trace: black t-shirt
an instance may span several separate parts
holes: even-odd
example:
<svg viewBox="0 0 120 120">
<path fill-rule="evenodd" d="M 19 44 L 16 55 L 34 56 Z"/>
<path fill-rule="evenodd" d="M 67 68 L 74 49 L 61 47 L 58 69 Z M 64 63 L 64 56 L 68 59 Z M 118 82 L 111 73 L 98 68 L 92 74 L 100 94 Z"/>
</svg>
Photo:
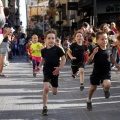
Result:
<svg viewBox="0 0 120 120">
<path fill-rule="evenodd" d="M 5 27 L 9 27 L 9 28 L 13 27 L 12 23 L 7 17 L 6 20 Z"/>
<path fill-rule="evenodd" d="M 85 45 L 81 45 L 81 46 L 76 43 L 74 43 L 70 46 L 70 50 L 72 51 L 72 56 L 77 58 L 76 59 L 76 60 L 72 60 L 75 61 L 77 60 L 78 62 L 83 62 L 84 60 L 84 51 L 87 51 L 87 47 Z"/>
<path fill-rule="evenodd" d="M 54 69 L 54 67 L 58 67 L 60 63 L 60 56 L 61 58 L 64 54 L 63 50 L 59 47 L 57 46 L 53 46 L 53 47 L 48 49 L 46 48 L 42 49 L 41 52 L 42 56 L 45 60 L 44 67 L 43 66 L 43 71 L 48 72 L 52 72 Z"/>
<path fill-rule="evenodd" d="M 109 64 L 111 64 L 110 57 L 112 55 L 112 51 L 111 48 L 104 50 L 102 50 L 98 45 L 99 48 L 97 53 L 95 54 L 94 58 L 93 62 L 94 60 L 94 64 L 93 73 L 97 74 L 101 75 L 99 74 L 104 74 L 109 73 L 111 69 L 111 65 Z"/>
</svg>

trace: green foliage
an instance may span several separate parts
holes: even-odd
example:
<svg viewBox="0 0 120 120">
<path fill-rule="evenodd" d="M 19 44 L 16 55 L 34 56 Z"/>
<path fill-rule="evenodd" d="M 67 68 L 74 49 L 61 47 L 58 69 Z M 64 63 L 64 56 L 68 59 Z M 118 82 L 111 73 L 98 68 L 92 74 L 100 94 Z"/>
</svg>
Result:
<svg viewBox="0 0 120 120">
<path fill-rule="evenodd" d="M 28 28 L 27 30 L 28 36 L 32 36 L 34 34 L 38 35 L 38 37 L 43 37 L 43 31 L 41 30 L 37 27 L 33 28 L 34 29 Z"/>
<path fill-rule="evenodd" d="M 34 34 L 38 35 L 39 37 L 43 37 L 43 31 L 37 27 L 33 27 L 35 28 L 28 28 L 27 31 L 28 35 L 31 36 Z M 37 23 L 38 22 L 42 22 L 43 21 L 43 17 L 40 15 L 33 15 L 31 19 L 31 21 Z"/>
<path fill-rule="evenodd" d="M 43 21 L 43 17 L 40 15 L 33 15 L 31 19 L 32 22 L 36 22 L 41 21 L 39 22 Z"/>
<path fill-rule="evenodd" d="M 56 25 L 57 23 L 60 27 L 63 23 L 63 21 L 56 21 Z"/>
</svg>

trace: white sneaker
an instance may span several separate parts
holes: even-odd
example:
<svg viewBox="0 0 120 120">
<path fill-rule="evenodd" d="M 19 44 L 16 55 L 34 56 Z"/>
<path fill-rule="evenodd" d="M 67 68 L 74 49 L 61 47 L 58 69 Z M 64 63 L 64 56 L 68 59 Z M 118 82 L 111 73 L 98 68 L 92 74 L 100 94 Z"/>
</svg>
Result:
<svg viewBox="0 0 120 120">
<path fill-rule="evenodd" d="M 114 67 L 112 67 L 111 70 L 116 71 L 118 71 L 118 68 Z"/>
</svg>

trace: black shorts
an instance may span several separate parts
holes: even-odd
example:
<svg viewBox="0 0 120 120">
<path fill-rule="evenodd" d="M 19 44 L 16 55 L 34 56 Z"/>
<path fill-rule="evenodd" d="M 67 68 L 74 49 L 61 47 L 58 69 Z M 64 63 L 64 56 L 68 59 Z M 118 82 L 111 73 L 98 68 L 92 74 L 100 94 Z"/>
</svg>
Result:
<svg viewBox="0 0 120 120">
<path fill-rule="evenodd" d="M 104 80 L 111 80 L 111 74 L 109 73 L 105 74 L 101 74 L 97 75 L 98 74 L 92 74 L 90 77 L 90 83 L 93 85 L 98 85 L 102 84 Z"/>
<path fill-rule="evenodd" d="M 79 62 L 79 63 L 75 65 L 71 65 L 73 75 L 74 74 L 80 69 L 78 68 L 84 68 L 84 62 Z"/>
<path fill-rule="evenodd" d="M 59 75 L 48 74 L 44 73 L 44 77 L 43 82 L 49 82 L 52 86 L 53 87 L 57 88 L 58 86 L 58 79 Z"/>
</svg>

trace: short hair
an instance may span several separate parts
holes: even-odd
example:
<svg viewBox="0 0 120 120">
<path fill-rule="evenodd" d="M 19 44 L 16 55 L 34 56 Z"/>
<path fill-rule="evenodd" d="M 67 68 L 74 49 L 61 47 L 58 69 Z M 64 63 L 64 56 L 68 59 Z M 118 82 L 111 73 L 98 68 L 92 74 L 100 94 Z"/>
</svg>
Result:
<svg viewBox="0 0 120 120">
<path fill-rule="evenodd" d="M 87 27 L 90 25 L 86 22 L 83 22 L 82 26 Z"/>
<path fill-rule="evenodd" d="M 100 31 L 96 33 L 96 40 L 98 40 L 100 35 L 107 34 L 105 32 L 101 31 Z"/>
<path fill-rule="evenodd" d="M 5 16 L 9 16 L 10 14 L 9 8 L 5 7 L 7 8 L 4 8 L 4 12 Z"/>
<path fill-rule="evenodd" d="M 60 41 L 62 40 L 57 37 L 56 41 Z"/>
<path fill-rule="evenodd" d="M 88 38 L 88 42 L 93 42 L 92 38 Z"/>
<path fill-rule="evenodd" d="M 46 31 L 44 35 L 44 38 L 47 38 L 47 35 L 52 33 L 53 34 L 55 35 L 55 38 L 57 38 L 57 34 L 56 30 L 52 29 L 51 29 L 47 31 Z"/>
<path fill-rule="evenodd" d="M 95 33 L 91 33 L 91 35 L 92 37 L 96 37 L 96 34 Z"/>
<path fill-rule="evenodd" d="M 38 36 L 37 34 L 33 34 L 32 37 L 35 36 L 39 37 Z"/>
<path fill-rule="evenodd" d="M 100 30 L 103 30 L 103 27 L 108 25 L 106 24 L 108 23 L 102 23 L 100 26 Z"/>
<path fill-rule="evenodd" d="M 79 33 L 83 35 L 80 30 L 79 30 L 75 32 L 74 37 L 76 37 L 76 34 Z"/>
</svg>

